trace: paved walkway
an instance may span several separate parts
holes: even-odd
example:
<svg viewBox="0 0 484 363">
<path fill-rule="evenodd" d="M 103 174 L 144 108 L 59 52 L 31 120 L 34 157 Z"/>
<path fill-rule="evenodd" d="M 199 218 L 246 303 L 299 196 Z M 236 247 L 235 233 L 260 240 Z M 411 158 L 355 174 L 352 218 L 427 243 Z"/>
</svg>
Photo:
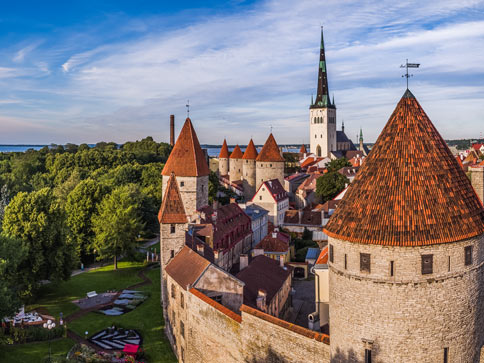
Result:
<svg viewBox="0 0 484 363">
<path fill-rule="evenodd" d="M 96 306 L 88 309 L 82 309 L 75 312 L 69 315 L 65 318 L 65 322 L 69 323 L 80 318 L 93 311 L 97 310 L 106 306 L 111 305 L 111 303 Z M 87 340 L 68 328 L 67 331 L 67 336 L 71 339 L 78 343 L 87 345 L 97 351 L 104 351 L 110 353 L 114 351 L 107 351 L 102 349 L 98 346 L 94 344 Z M 140 282 L 124 288 L 126 290 L 133 290 L 142 286 L 152 284 L 152 282 L 145 274 L 145 269 L 139 271 L 137 275 L 143 280 Z"/>
</svg>

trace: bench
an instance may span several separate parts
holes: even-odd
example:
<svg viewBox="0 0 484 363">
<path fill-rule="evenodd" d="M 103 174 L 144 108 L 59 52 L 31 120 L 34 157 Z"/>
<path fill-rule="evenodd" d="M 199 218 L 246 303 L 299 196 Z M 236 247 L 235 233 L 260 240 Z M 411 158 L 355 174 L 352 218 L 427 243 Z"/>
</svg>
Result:
<svg viewBox="0 0 484 363">
<path fill-rule="evenodd" d="M 93 291 L 89 292 L 86 294 L 88 298 L 96 297 L 98 294 L 97 295 L 96 291 Z"/>
</svg>

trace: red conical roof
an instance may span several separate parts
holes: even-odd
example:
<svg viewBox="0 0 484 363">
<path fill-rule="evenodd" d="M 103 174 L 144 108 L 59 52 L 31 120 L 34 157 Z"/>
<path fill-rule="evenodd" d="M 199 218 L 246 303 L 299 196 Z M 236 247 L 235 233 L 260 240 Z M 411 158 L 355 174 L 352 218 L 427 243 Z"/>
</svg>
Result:
<svg viewBox="0 0 484 363">
<path fill-rule="evenodd" d="M 209 175 L 209 168 L 203 152 L 200 145 L 195 131 L 191 122 L 190 118 L 187 118 L 185 123 L 180 133 L 173 149 L 162 171 L 162 175 L 169 176 L 173 173 L 179 177 L 204 176 Z"/>
<path fill-rule="evenodd" d="M 254 144 L 252 139 L 251 139 L 246 149 L 242 158 L 245 159 L 254 160 L 256 159 L 258 155 L 257 150 Z"/>
<path fill-rule="evenodd" d="M 231 159 L 241 159 L 243 156 L 243 154 L 239 146 L 240 145 L 236 145 L 236 146 L 232 152 L 230 156 Z"/>
<path fill-rule="evenodd" d="M 303 144 L 300 149 L 299 152 L 299 153 L 306 154 L 307 152 L 305 145 Z"/>
<path fill-rule="evenodd" d="M 226 140 L 225 138 L 219 155 L 219 158 L 229 158 L 229 152 Z"/>
<path fill-rule="evenodd" d="M 266 142 L 263 147 L 256 160 L 259 161 L 265 162 L 269 161 L 276 162 L 283 162 L 285 161 L 281 154 L 278 146 L 275 140 L 273 135 L 271 133 L 266 141 Z"/>
<path fill-rule="evenodd" d="M 175 175 L 172 173 L 169 179 L 167 184 L 166 189 L 160 210 L 158 216 L 159 223 L 180 224 L 187 223 L 187 219 Z"/>
<path fill-rule="evenodd" d="M 411 92 L 407 90 L 397 106 L 357 175 L 325 228 L 326 233 L 331 237 L 358 243 L 400 246 L 419 246 L 458 241 L 479 235 L 484 232 L 484 210 L 470 182 L 440 135 Z"/>
</svg>

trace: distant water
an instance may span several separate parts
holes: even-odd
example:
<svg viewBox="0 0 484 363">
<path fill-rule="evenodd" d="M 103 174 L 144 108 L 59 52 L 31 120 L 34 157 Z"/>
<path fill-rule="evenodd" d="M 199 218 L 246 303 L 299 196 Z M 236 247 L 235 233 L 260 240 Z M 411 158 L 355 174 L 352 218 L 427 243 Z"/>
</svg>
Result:
<svg viewBox="0 0 484 363">
<path fill-rule="evenodd" d="M 219 153 L 220 155 L 221 147 L 219 147 L 207 148 L 202 145 L 202 148 L 206 148 L 209 156 L 212 157 L 218 157 Z M 292 148 L 294 147 L 289 148 L 287 147 L 283 147 L 283 152 L 295 152 L 295 153 L 299 152 L 299 147 L 297 148 Z M 260 152 L 262 148 L 261 146 L 257 147 L 257 151 Z M 242 152 L 244 152 L 246 148 L 245 147 L 241 147 Z M 234 148 L 229 148 L 229 152 L 231 152 L 233 149 Z"/>
<path fill-rule="evenodd" d="M 0 145 L 0 152 L 24 152 L 30 149 L 37 150 L 39 150 L 48 145 Z"/>
</svg>

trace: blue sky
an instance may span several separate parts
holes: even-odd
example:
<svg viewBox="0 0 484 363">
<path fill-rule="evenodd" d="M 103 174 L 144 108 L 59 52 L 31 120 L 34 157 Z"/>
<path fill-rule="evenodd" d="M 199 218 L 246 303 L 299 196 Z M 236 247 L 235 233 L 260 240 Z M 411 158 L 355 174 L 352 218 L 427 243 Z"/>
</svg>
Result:
<svg viewBox="0 0 484 363">
<path fill-rule="evenodd" d="M 406 60 L 423 64 L 410 81 L 410 87 L 444 138 L 474 138 L 484 132 L 484 2 L 471 0 L 451 1 L 316 1 L 312 0 L 248 1 L 92 1 L 3 2 L 0 14 L 0 143 L 57 143 L 137 140 L 149 135 L 160 141 L 168 140 L 168 114 L 175 113 L 178 132 L 186 115 L 185 100 L 190 99 L 192 120 L 202 143 L 220 143 L 225 136 L 231 144 L 246 144 L 251 135 L 256 143 L 264 143 L 271 126 L 279 143 L 309 142 L 308 105 L 316 86 L 320 25 L 324 24 L 330 92 L 334 94 L 338 110 L 338 128 L 344 119 L 347 135 L 354 139 L 361 125 L 366 141 L 375 141 L 406 87 L 399 66 Z"/>
</svg>

